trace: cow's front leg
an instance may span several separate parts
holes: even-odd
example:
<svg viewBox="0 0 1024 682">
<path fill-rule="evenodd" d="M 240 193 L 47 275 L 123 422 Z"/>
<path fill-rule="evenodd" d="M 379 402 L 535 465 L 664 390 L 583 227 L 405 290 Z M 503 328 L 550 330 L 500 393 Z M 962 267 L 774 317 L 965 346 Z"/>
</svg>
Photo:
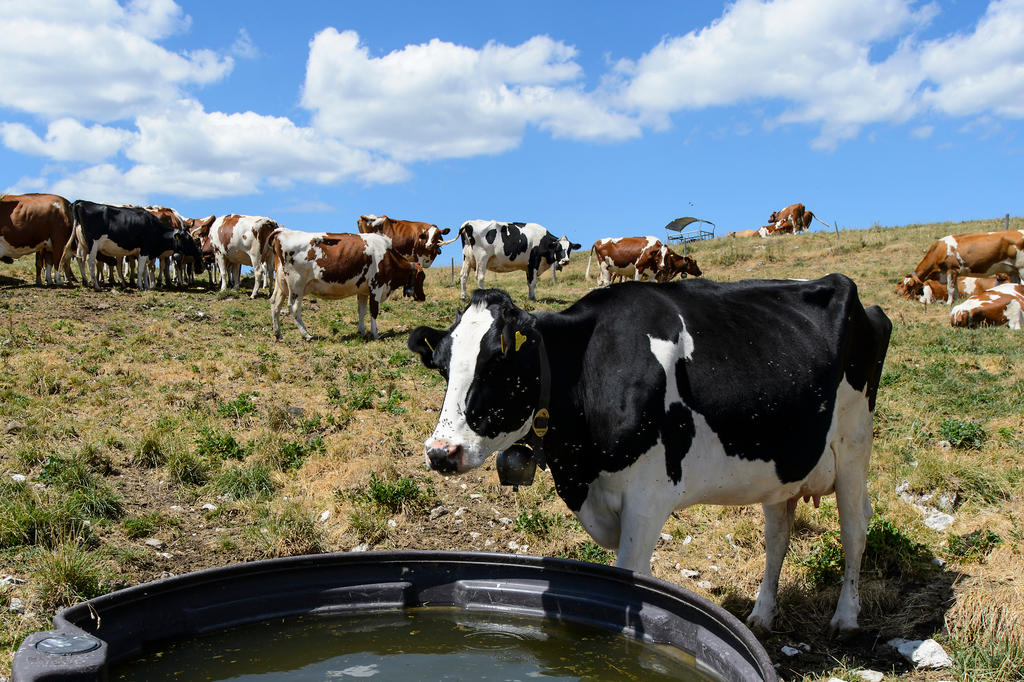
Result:
<svg viewBox="0 0 1024 682">
<path fill-rule="evenodd" d="M 148 267 L 148 257 L 141 254 L 138 258 L 136 273 L 137 287 L 140 292 L 145 289 L 149 274 Z"/>
<path fill-rule="evenodd" d="M 651 507 L 649 495 L 639 495 L 628 498 L 624 505 L 621 516 L 621 525 L 616 565 L 640 574 L 651 575 L 650 562 L 661 531 L 667 519 L 667 514 L 661 514 Z"/>
<path fill-rule="evenodd" d="M 784 501 L 777 504 L 763 504 L 765 523 L 766 568 L 754 607 L 746 622 L 751 628 L 770 630 L 777 612 L 777 595 L 780 573 L 790 540 L 791 530 L 795 514 L 795 504 L 791 506 L 789 501 Z"/>
</svg>

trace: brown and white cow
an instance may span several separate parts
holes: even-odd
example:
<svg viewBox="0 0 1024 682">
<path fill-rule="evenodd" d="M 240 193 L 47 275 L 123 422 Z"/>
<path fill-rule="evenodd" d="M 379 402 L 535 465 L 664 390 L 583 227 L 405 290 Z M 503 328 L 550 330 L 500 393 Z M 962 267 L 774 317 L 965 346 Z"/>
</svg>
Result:
<svg viewBox="0 0 1024 682">
<path fill-rule="evenodd" d="M 1014 330 L 1024 329 L 1024 286 L 1013 283 L 1004 283 L 986 291 L 974 295 L 952 309 L 950 313 L 950 325 L 956 327 L 1006 326 Z"/>
<path fill-rule="evenodd" d="M 795 203 L 780 210 L 772 212 L 767 223 L 774 226 L 770 233 L 792 233 L 803 231 L 804 227 L 804 220 L 805 206 L 801 203 Z"/>
<path fill-rule="evenodd" d="M 895 291 L 899 295 L 910 299 L 923 294 L 923 283 L 928 280 L 938 280 L 947 286 L 946 304 L 952 304 L 959 290 L 957 282 L 960 275 L 989 275 L 1004 271 L 1024 281 L 1024 230 L 1004 231 L 945 236 L 933 242 L 916 268 L 897 285 Z"/>
<path fill-rule="evenodd" d="M 357 228 L 360 233 L 380 233 L 390 238 L 393 244 L 392 248 L 408 261 L 417 263 L 423 268 L 429 268 L 440 253 L 442 245 L 449 242 L 442 242 L 442 236 L 450 233 L 450 228 L 439 229 L 436 225 L 430 223 L 393 219 L 387 216 L 361 215 L 357 222 Z"/>
<path fill-rule="evenodd" d="M 310 295 L 320 299 L 339 299 L 356 295 L 358 304 L 358 327 L 360 335 L 365 336 L 364 316 L 369 306 L 372 338 L 378 338 L 376 321 L 381 304 L 397 289 L 419 301 L 424 301 L 424 269 L 417 263 L 410 263 L 394 250 L 390 238 L 380 234 L 311 233 L 278 228 L 269 239 L 276 271 L 275 284 L 271 300 L 271 314 L 275 338 L 281 339 L 279 316 L 281 308 L 286 299 L 291 313 L 303 337 L 309 341 L 312 337 L 301 319 L 301 303 L 303 296 Z"/>
<path fill-rule="evenodd" d="M 677 276 L 684 278 L 688 275 L 697 276 L 701 276 L 702 272 L 693 258 L 689 256 L 679 254 L 672 251 L 667 245 L 662 247 L 662 251 L 660 254 L 660 268 L 655 278 L 660 282 L 669 281 Z"/>
<path fill-rule="evenodd" d="M 199 245 L 202 256 L 201 269 L 207 271 L 210 283 L 213 282 L 215 262 L 211 236 L 211 228 L 216 219 L 213 214 L 204 218 L 185 218 L 185 229 Z"/>
<path fill-rule="evenodd" d="M 957 284 L 958 294 L 967 297 L 986 291 L 1002 284 L 1010 282 L 1009 273 L 1001 272 L 991 277 L 960 277 Z M 922 293 L 918 298 L 924 305 L 947 300 L 948 292 L 946 285 L 936 280 L 925 280 L 922 287 Z"/>
<path fill-rule="evenodd" d="M 269 237 L 279 227 L 275 221 L 267 217 L 230 214 L 216 218 L 209 230 L 210 241 L 216 265 L 220 272 L 221 291 L 227 290 L 229 279 L 233 280 L 233 288 L 237 289 L 240 283 L 241 267 L 246 264 L 253 267 L 254 285 L 250 298 L 255 299 L 260 289 L 267 284 L 268 276 L 267 267 L 272 256 L 269 246 Z"/>
<path fill-rule="evenodd" d="M 734 238 L 751 238 L 757 236 L 762 236 L 760 230 L 741 230 L 739 231 L 729 232 L 727 236 Z"/>
<path fill-rule="evenodd" d="M 0 261 L 10 263 L 22 256 L 39 252 L 47 252 L 40 261 L 47 284 L 61 284 L 60 268 L 51 276 L 54 266 L 62 262 L 66 247 L 73 230 L 73 219 L 70 202 L 57 194 L 0 195 Z M 41 285 L 41 276 L 37 270 L 36 283 Z"/>
<path fill-rule="evenodd" d="M 650 281 L 654 281 L 663 264 L 665 246 L 659 239 L 653 236 L 637 237 L 604 238 L 596 241 L 592 246 L 584 278 L 589 282 L 591 259 L 596 256 L 599 272 L 597 284 L 601 286 L 610 284 L 613 276 L 631 276 L 635 281 L 645 277 Z"/>
</svg>

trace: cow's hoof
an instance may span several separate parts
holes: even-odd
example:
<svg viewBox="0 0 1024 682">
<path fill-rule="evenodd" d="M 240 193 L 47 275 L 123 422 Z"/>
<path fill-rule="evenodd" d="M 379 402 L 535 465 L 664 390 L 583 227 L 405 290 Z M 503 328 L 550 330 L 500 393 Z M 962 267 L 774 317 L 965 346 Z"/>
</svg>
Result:
<svg viewBox="0 0 1024 682">
<path fill-rule="evenodd" d="M 746 619 L 747 626 L 753 631 L 758 634 L 766 634 L 771 632 L 771 629 L 773 618 L 753 613 Z"/>
<path fill-rule="evenodd" d="M 829 637 L 834 639 L 843 640 L 847 639 L 856 634 L 860 630 L 855 619 L 853 622 L 838 620 L 834 616 L 829 625 L 828 632 Z"/>
</svg>

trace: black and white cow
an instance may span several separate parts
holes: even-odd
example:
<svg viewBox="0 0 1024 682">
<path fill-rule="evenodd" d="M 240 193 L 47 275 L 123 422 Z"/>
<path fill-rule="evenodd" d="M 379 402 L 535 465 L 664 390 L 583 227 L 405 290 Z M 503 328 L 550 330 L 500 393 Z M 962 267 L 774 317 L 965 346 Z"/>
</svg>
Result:
<svg viewBox="0 0 1024 682">
<path fill-rule="evenodd" d="M 545 227 L 535 223 L 502 222 L 487 220 L 469 220 L 461 226 L 459 232 L 463 247 L 463 261 L 460 279 L 462 299 L 467 298 L 466 285 L 470 269 L 476 267 L 477 288 L 483 288 L 486 271 L 507 272 L 521 270 L 526 272 L 530 300 L 536 300 L 535 292 L 538 276 L 554 265 L 551 278 L 556 282 L 556 271 L 568 264 L 571 250 L 581 248 L 580 244 L 573 243 L 565 236 L 556 239 Z"/>
<path fill-rule="evenodd" d="M 189 250 L 186 241 L 190 237 L 182 230 L 175 231 L 150 212 L 142 208 L 107 205 L 78 199 L 72 206 L 77 253 L 83 284 L 87 285 L 91 281 L 96 291 L 101 288 L 96 273 L 96 262 L 100 253 L 115 259 L 131 256 L 138 256 L 137 285 L 140 290 L 153 287 L 153 276 L 148 263 L 157 258 L 169 258 L 173 253 Z M 91 277 L 86 277 L 85 266 L 87 260 Z"/>
<path fill-rule="evenodd" d="M 618 550 L 618 566 L 649 574 L 652 553 L 666 519 L 675 510 L 701 503 L 732 505 L 762 503 L 766 521 L 767 570 L 748 624 L 768 628 L 775 615 L 778 582 L 798 499 L 836 493 L 846 565 L 841 595 L 831 626 L 839 630 L 856 629 L 859 610 L 858 578 L 871 508 L 866 488 L 875 398 L 892 324 L 879 307 L 862 308 L 854 282 L 840 274 L 808 282 L 755 280 L 733 283 L 694 280 L 657 284 L 629 283 L 593 291 L 563 312 L 530 314 L 515 306 L 506 292 L 477 289 L 465 311 L 447 331 L 420 327 L 411 332 L 408 345 L 429 368 L 435 368 L 449 381 L 437 425 L 424 445 L 429 466 L 444 473 L 461 473 L 480 465 L 494 452 L 525 442 L 550 470 L 558 493 L 598 544 Z"/>
</svg>

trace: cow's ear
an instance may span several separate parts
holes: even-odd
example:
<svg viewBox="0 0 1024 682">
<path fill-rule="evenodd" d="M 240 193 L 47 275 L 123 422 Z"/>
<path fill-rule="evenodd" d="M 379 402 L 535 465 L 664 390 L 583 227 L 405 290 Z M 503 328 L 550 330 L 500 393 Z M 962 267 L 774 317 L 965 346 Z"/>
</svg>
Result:
<svg viewBox="0 0 1024 682">
<path fill-rule="evenodd" d="M 571 243 L 570 246 L 571 249 L 579 250 L 582 248 L 581 244 L 575 243 Z"/>
<path fill-rule="evenodd" d="M 440 234 L 445 235 L 447 235 L 452 230 L 449 228 L 445 228 L 440 231 Z"/>
<path fill-rule="evenodd" d="M 504 321 L 500 336 L 500 348 L 503 355 L 507 357 L 515 354 L 521 350 L 534 334 L 535 321 L 529 313 L 520 309 L 511 306 L 504 311 Z"/>
<path fill-rule="evenodd" d="M 434 357 L 435 351 L 448 331 L 435 329 L 425 326 L 420 326 L 413 330 L 410 334 L 407 344 L 408 349 L 419 355 L 424 365 L 430 369 L 438 369 L 438 365 L 434 361 Z"/>
</svg>

